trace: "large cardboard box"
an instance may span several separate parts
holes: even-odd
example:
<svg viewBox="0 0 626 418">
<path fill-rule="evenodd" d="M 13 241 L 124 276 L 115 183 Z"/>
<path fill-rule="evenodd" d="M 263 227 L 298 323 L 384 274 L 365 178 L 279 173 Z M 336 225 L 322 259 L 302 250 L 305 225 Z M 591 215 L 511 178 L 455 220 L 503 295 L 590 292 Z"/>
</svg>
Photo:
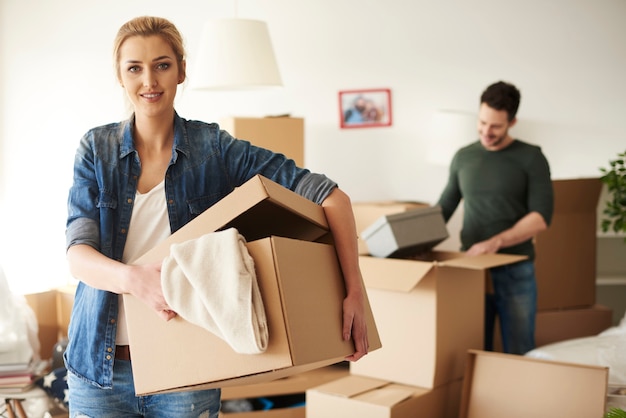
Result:
<svg viewBox="0 0 626 418">
<path fill-rule="evenodd" d="M 222 402 L 226 401 L 246 399 L 265 398 L 273 399 L 291 395 L 305 394 L 308 389 L 346 376 L 350 373 L 347 367 L 337 364 L 305 372 L 268 382 L 248 385 L 226 387 L 222 389 Z M 258 417 L 267 418 L 289 417 L 300 418 L 305 418 L 305 405 L 300 406 L 276 407 L 271 409 L 240 412 L 220 412 L 220 418 L 254 418 Z"/>
<path fill-rule="evenodd" d="M 608 368 L 604 367 L 534 359 L 518 355 L 470 350 L 468 356 L 466 376 L 464 380 L 460 414 L 458 418 L 529 418 L 550 418 L 557 417 L 580 418 L 603 417 L 607 395 Z"/>
<path fill-rule="evenodd" d="M 165 323 L 139 300 L 129 295 L 124 295 L 136 393 L 143 394 L 257 383 L 287 376 L 339 362 L 354 351 L 352 341 L 342 341 L 342 301 L 345 296 L 344 284 L 334 246 L 312 241 L 328 233 L 323 208 L 265 178 L 257 175 L 137 260 L 136 264 L 159 261 L 168 255 L 171 244 L 196 238 L 224 227 L 235 227 L 248 241 L 247 248 L 254 260 L 257 279 L 265 307 L 269 331 L 268 351 L 257 355 L 238 354 L 223 340 L 211 333 L 178 317 Z M 381 346 L 373 316 L 367 303 L 366 310 L 370 349 L 375 350 Z"/>
<path fill-rule="evenodd" d="M 371 255 L 379 257 L 401 258 L 430 251 L 435 246 L 448 238 L 448 232 L 440 207 L 415 208 L 402 213 L 386 215 L 379 218 L 362 232 L 364 238 Z"/>
<path fill-rule="evenodd" d="M 535 338 L 536 346 L 539 347 L 556 342 L 585 337 L 594 336 L 604 331 L 612 326 L 612 309 L 601 305 L 594 305 L 587 308 L 557 310 L 537 312 Z"/>
<path fill-rule="evenodd" d="M 366 255 L 370 253 L 363 236 L 362 231 L 368 227 L 381 217 L 386 215 L 405 212 L 412 209 L 429 207 L 429 204 L 421 202 L 399 201 L 372 201 L 368 202 L 354 202 L 352 206 L 358 235 L 359 254 Z"/>
<path fill-rule="evenodd" d="M 307 391 L 306 398 L 306 418 L 327 418 L 331 417 L 352 418 L 412 418 L 416 417 L 439 418 L 458 418 L 462 384 L 461 379 L 446 384 L 433 389 L 426 389 L 404 385 L 383 380 L 375 379 L 355 375 L 351 375 L 313 388 Z"/>
<path fill-rule="evenodd" d="M 554 213 L 552 222 L 548 229 L 536 237 L 536 272 L 538 292 L 538 310 L 564 309 L 590 306 L 596 303 L 596 256 L 597 234 L 597 207 L 602 185 L 598 178 L 554 180 Z"/>
<path fill-rule="evenodd" d="M 520 261 L 526 257 L 495 254 L 470 257 L 463 253 L 443 252 L 432 252 L 429 259 L 423 261 L 379 258 L 367 256 L 360 256 L 360 265 L 380 336 L 384 344 L 383 348 L 350 365 L 351 373 L 426 388 L 433 388 L 464 377 L 466 351 L 471 348 L 483 348 L 484 319 L 485 269 Z"/>
<path fill-rule="evenodd" d="M 265 117 L 261 118 L 247 117 L 235 117 L 225 118 L 220 121 L 220 126 L 236 138 L 246 140 L 257 146 L 269 149 L 275 152 L 281 153 L 294 160 L 298 166 L 304 167 L 304 120 L 301 118 L 296 118 L 285 116 L 279 117 Z"/>
</svg>

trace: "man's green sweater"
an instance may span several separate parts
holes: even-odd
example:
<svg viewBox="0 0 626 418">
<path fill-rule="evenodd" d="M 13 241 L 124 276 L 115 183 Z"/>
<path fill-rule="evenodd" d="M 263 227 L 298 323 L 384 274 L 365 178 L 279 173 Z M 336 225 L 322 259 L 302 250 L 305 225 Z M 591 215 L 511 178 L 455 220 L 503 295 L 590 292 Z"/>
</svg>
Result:
<svg viewBox="0 0 626 418">
<path fill-rule="evenodd" d="M 542 215 L 546 223 L 550 225 L 553 209 L 553 192 L 549 166 L 547 160 L 539 147 L 515 139 L 511 144 L 502 150 L 494 151 L 486 150 L 478 141 L 459 150 L 452 160 L 448 182 L 437 204 L 441 206 L 446 223 L 454 212 L 462 198 L 464 205 L 464 214 L 461 235 L 462 251 L 467 250 L 475 243 L 485 240 L 511 227 L 528 213 L 535 211 Z M 531 238 L 528 241 L 499 250 L 503 253 L 527 255 L 530 260 L 534 259 L 534 246 Z"/>
</svg>

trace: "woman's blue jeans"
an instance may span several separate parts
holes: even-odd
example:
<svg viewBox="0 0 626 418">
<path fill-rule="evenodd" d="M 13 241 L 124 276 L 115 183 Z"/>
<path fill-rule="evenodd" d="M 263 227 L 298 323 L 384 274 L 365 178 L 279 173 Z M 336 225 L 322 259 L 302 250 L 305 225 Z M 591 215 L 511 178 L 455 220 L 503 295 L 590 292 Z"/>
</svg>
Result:
<svg viewBox="0 0 626 418">
<path fill-rule="evenodd" d="M 493 339 L 496 316 L 500 322 L 500 330 L 502 338 L 502 348 L 505 353 L 518 354 L 523 354 L 535 348 L 535 323 L 537 300 L 537 290 L 534 263 L 533 261 L 524 261 L 513 264 L 497 267 L 490 269 L 491 278 L 493 286 L 493 294 L 486 294 L 485 317 L 485 350 L 493 351 Z"/>
<path fill-rule="evenodd" d="M 221 391 L 218 389 L 179 392 L 142 396 L 136 396 L 132 374 L 131 361 L 115 360 L 114 367 L 113 389 L 102 389 L 82 380 L 75 375 L 68 372 L 70 418 L 116 418 L 135 417 L 158 418 L 168 417 L 185 418 L 217 418 L 219 414 Z"/>
</svg>

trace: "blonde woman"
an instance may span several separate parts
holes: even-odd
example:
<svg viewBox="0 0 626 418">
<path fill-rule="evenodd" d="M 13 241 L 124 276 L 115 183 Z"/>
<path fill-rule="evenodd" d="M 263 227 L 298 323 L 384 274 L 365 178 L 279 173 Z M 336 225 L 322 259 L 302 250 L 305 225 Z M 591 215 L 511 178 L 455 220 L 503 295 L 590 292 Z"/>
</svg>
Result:
<svg viewBox="0 0 626 418">
<path fill-rule="evenodd" d="M 358 262 L 355 225 L 349 197 L 330 179 L 300 167 L 284 156 L 234 138 L 215 124 L 185 120 L 173 109 L 177 86 L 186 79 L 186 65 L 182 37 L 174 25 L 164 18 L 139 17 L 126 23 L 120 28 L 114 44 L 114 56 L 118 80 L 133 107 L 133 114 L 128 120 L 94 128 L 81 139 L 74 162 L 74 181 L 69 193 L 66 236 L 68 262 L 72 273 L 79 281 L 71 322 L 65 360 L 68 371 L 70 417 L 217 417 L 220 405 L 220 389 L 142 396 L 135 396 L 132 374 L 132 353 L 129 349 L 121 295 L 130 294 L 140 299 L 166 322 L 176 316 L 164 299 L 160 281 L 160 264 L 138 266 L 127 264 L 255 175 L 260 174 L 323 206 L 334 237 L 338 256 L 344 275 L 347 294 L 343 304 L 343 339 L 354 339 L 355 351 L 347 360 L 356 361 L 368 352 L 367 333 L 364 315 L 364 294 Z"/>
</svg>

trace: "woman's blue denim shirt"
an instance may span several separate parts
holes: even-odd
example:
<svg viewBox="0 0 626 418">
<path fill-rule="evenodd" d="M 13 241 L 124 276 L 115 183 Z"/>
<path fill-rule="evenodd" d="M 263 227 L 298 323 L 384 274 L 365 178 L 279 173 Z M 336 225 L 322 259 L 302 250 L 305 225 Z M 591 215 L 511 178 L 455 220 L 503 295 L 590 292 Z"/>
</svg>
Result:
<svg viewBox="0 0 626 418">
<path fill-rule="evenodd" d="M 326 177 L 296 166 L 294 162 L 283 155 L 251 145 L 248 141 L 235 139 L 216 124 L 185 120 L 176 114 L 174 118 L 174 138 L 171 161 L 165 176 L 165 190 L 170 226 L 173 233 L 255 175 L 260 174 L 320 204 L 337 185 Z M 74 161 L 74 181 L 69 193 L 66 245 L 87 244 L 109 257 L 118 261 L 122 259 L 141 167 L 133 139 L 134 117 L 127 121 L 93 128 L 81 139 Z M 79 281 L 76 293 L 69 331 L 69 341 L 65 354 L 66 368 L 81 378 L 101 388 L 112 388 L 113 368 L 118 309 L 118 294 L 95 289 Z"/>
</svg>

